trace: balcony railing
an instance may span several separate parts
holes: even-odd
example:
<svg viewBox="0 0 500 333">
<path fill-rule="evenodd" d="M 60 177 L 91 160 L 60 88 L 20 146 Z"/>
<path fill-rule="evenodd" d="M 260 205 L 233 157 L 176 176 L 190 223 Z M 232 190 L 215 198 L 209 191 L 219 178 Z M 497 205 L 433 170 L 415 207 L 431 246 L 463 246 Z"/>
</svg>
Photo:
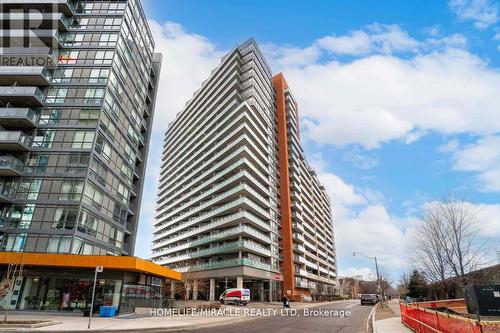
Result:
<svg viewBox="0 0 500 333">
<path fill-rule="evenodd" d="M 175 246 L 166 248 L 162 248 L 156 244 L 153 247 L 154 254 L 163 255 L 176 252 L 185 249 L 213 242 L 227 237 L 240 235 L 241 234 L 246 234 L 254 236 L 254 237 L 259 240 L 270 244 L 270 237 L 255 229 L 251 227 L 246 225 L 242 225 L 228 229 L 205 236 L 199 238 L 193 241 L 186 242 L 182 244 Z M 198 233 L 203 232 L 203 231 L 198 230 L 203 228 L 198 228 L 194 230 L 194 236 Z M 171 244 L 176 242 L 171 240 L 166 244 L 170 243 Z"/>
<path fill-rule="evenodd" d="M 44 99 L 44 95 L 43 91 L 36 87 L 30 86 L 0 86 L 0 106 L 6 106 L 7 104 L 11 104 L 15 106 L 26 106 L 30 107 L 35 106 L 42 106 Z"/>
<path fill-rule="evenodd" d="M 191 266 L 175 267 L 174 269 L 181 272 L 194 271 L 206 270 L 222 268 L 238 266 L 247 266 L 267 270 L 269 271 L 271 268 L 269 264 L 259 262 L 244 258 L 240 259 L 226 260 L 208 263 L 195 265 Z"/>
<path fill-rule="evenodd" d="M 205 249 L 177 255 L 171 255 L 163 256 L 160 260 L 161 264 L 167 264 L 184 260 L 215 254 L 223 253 L 232 250 L 244 249 L 251 250 L 263 255 L 270 256 L 270 250 L 263 246 L 255 242 L 247 240 L 239 241 L 232 242 L 217 246 L 213 246 Z"/>
<path fill-rule="evenodd" d="M 254 226 L 256 226 L 265 231 L 269 231 L 269 225 L 254 215 L 247 211 L 240 211 L 240 212 L 221 218 L 197 228 L 188 228 L 199 223 L 199 219 L 194 219 L 189 222 L 155 235 L 155 240 L 175 233 L 186 228 L 187 230 L 176 235 L 160 241 L 156 241 L 152 248 L 157 249 L 163 246 L 174 243 L 178 241 L 210 230 L 241 219 L 246 219 Z M 232 207 L 245 201 L 247 199 L 241 199 L 237 202 L 233 202 L 227 205 L 220 207 L 221 210 L 224 210 L 230 206 Z"/>
<path fill-rule="evenodd" d="M 0 176 L 9 176 L 18 175 L 22 173 L 24 168 L 24 163 L 18 159 L 13 156 L 9 155 L 3 155 L 5 156 L 0 156 Z"/>
<path fill-rule="evenodd" d="M 23 9 L 41 9 L 45 12 L 50 12 L 54 10 L 54 6 L 57 6 L 56 11 L 60 11 L 67 15 L 74 15 L 76 8 L 76 2 L 78 1 L 72 0 L 39 0 L 35 1 L 17 0 L 2 0 L 2 5 L 23 5 Z"/>
<path fill-rule="evenodd" d="M 28 150 L 32 142 L 32 138 L 23 132 L 19 131 L 0 131 L 0 149 L 7 151 L 24 151 Z"/>
<path fill-rule="evenodd" d="M 0 126 L 3 126 L 5 128 L 21 128 L 25 127 L 30 128 L 35 127 L 38 121 L 40 114 L 40 110 L 28 108 L 2 108 L 0 111 Z"/>
</svg>

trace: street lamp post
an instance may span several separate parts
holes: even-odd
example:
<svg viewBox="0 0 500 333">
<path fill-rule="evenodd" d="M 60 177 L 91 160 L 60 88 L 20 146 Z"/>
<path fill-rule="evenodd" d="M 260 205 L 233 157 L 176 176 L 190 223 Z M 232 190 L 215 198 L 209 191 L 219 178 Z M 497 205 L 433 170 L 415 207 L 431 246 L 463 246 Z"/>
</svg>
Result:
<svg viewBox="0 0 500 333">
<path fill-rule="evenodd" d="M 379 291 L 382 292 L 382 296 L 383 300 L 381 305 L 383 308 L 383 301 L 385 301 L 385 293 L 382 289 L 381 285 L 381 281 L 379 273 L 377 258 L 376 256 L 372 257 L 371 257 L 359 252 L 353 252 L 353 256 L 356 256 L 356 254 L 363 256 L 369 259 L 374 260 L 375 264 L 377 279 L 377 286 Z"/>
<path fill-rule="evenodd" d="M 97 278 L 97 274 L 103 272 L 103 266 L 96 266 L 95 269 L 94 280 L 92 293 L 91 306 L 89 315 L 88 328 L 90 330 L 93 311 L 95 295 L 96 283 Z"/>
</svg>

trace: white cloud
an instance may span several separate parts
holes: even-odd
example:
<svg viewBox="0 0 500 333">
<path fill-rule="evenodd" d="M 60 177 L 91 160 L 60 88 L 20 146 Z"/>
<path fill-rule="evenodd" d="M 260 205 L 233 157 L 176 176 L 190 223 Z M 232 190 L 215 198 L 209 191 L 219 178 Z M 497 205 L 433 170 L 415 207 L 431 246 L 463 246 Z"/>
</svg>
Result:
<svg viewBox="0 0 500 333">
<path fill-rule="evenodd" d="M 446 143 L 441 145 L 437 147 L 438 152 L 444 153 L 448 153 L 456 151 L 460 146 L 460 142 L 456 139 L 452 139 Z"/>
<path fill-rule="evenodd" d="M 378 159 L 374 156 L 372 156 L 364 152 L 356 146 L 343 154 L 342 159 L 344 161 L 350 163 L 354 166 L 361 169 L 366 170 L 373 168 L 378 165 Z"/>
<path fill-rule="evenodd" d="M 496 238 L 498 243 L 498 239 L 500 239 L 500 204 L 478 204 L 468 203 L 471 209 L 475 215 L 475 220 L 477 223 L 480 235 L 487 238 Z"/>
<path fill-rule="evenodd" d="M 361 276 L 363 277 L 363 281 L 375 281 L 376 279 L 376 274 L 373 269 L 366 267 L 359 268 L 353 267 L 349 267 L 344 269 L 340 269 L 339 272 L 338 276 L 341 277 L 348 277 Z"/>
<path fill-rule="evenodd" d="M 441 33 L 441 26 L 439 25 L 434 25 L 427 27 L 423 29 L 423 31 L 433 37 L 436 37 L 440 35 Z"/>
<path fill-rule="evenodd" d="M 422 45 L 418 41 L 412 38 L 397 25 L 388 25 L 374 24 L 367 27 L 367 31 L 357 30 L 347 35 L 339 36 L 334 35 L 325 37 L 317 40 L 316 45 L 325 50 L 336 54 L 359 55 L 363 55 L 377 53 L 390 54 L 400 52 L 412 52 L 417 50 Z"/>
<path fill-rule="evenodd" d="M 181 25 L 171 22 L 167 22 L 162 25 L 151 19 L 149 23 L 155 42 L 155 52 L 163 53 L 163 60 L 155 112 L 155 128 L 164 131 L 167 127 L 168 123 L 175 118 L 176 113 L 182 110 L 185 104 L 192 96 L 194 92 L 200 88 L 202 81 L 209 77 L 210 71 L 218 65 L 225 52 L 217 49 L 215 45 L 202 36 L 185 32 Z"/>
<path fill-rule="evenodd" d="M 338 257 L 345 258 L 352 255 L 352 252 L 360 252 L 370 256 L 376 256 L 381 266 L 394 270 L 398 270 L 407 266 L 405 255 L 407 252 L 407 244 L 405 231 L 407 224 L 405 221 L 390 215 L 385 207 L 380 205 L 368 205 L 358 212 L 351 211 L 352 215 L 339 219 L 335 225 L 337 252 Z M 360 256 L 359 261 L 367 260 Z"/>
<path fill-rule="evenodd" d="M 490 136 L 482 138 L 473 143 L 461 148 L 457 148 L 453 151 L 454 169 L 459 171 L 476 172 L 481 188 L 486 191 L 500 191 L 500 135 L 495 136 Z"/>
<path fill-rule="evenodd" d="M 407 240 L 406 229 L 412 219 L 408 218 L 403 219 L 390 215 L 384 205 L 384 199 L 381 194 L 371 189 L 364 189 L 353 186 L 334 174 L 321 170 L 317 175 L 327 190 L 333 204 L 335 232 L 337 255 L 343 265 L 357 263 L 366 265 L 366 257 L 351 258 L 354 251 L 363 253 L 370 256 L 377 256 L 382 269 L 398 270 L 406 268 L 405 256 Z"/>
<path fill-rule="evenodd" d="M 324 173 L 318 173 L 318 177 L 327 190 L 329 196 L 332 201 L 337 212 L 338 215 L 342 209 L 349 206 L 358 205 L 366 203 L 366 200 L 359 189 L 357 189 L 352 185 L 345 182 L 339 177 L 332 173 L 322 172 Z"/>
<path fill-rule="evenodd" d="M 474 22 L 474 26 L 480 29 L 484 29 L 500 21 L 499 13 L 500 7 L 498 2 L 489 0 L 452 0 L 448 2 L 451 9 L 461 20 Z"/>
<path fill-rule="evenodd" d="M 486 61 L 464 50 L 455 48 L 448 48 L 442 51 L 420 54 L 407 58 L 401 58 L 389 55 L 372 55 L 346 62 L 317 60 L 308 64 L 285 66 L 279 60 L 271 59 L 279 71 L 283 71 L 299 103 L 306 137 L 319 143 L 340 146 L 358 144 L 368 148 L 378 148 L 381 144 L 394 140 L 403 140 L 410 143 L 429 131 L 436 131 L 443 134 L 466 133 L 485 135 L 500 131 L 500 119 L 498 115 L 500 104 L 497 93 L 500 88 L 500 73 L 489 67 Z"/>
</svg>

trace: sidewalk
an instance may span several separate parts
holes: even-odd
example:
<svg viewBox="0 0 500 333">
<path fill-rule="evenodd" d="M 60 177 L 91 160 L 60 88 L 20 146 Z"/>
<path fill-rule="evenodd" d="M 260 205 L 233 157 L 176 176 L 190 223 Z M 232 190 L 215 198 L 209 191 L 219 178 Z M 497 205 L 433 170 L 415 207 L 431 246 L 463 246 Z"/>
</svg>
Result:
<svg viewBox="0 0 500 333">
<path fill-rule="evenodd" d="M 261 309 L 267 311 L 262 311 L 262 316 L 268 315 L 272 315 L 273 308 L 279 311 L 283 306 L 279 303 L 255 303 L 248 306 L 228 306 L 222 307 L 230 311 L 240 310 L 239 315 L 215 316 L 174 316 L 162 316 L 158 317 L 138 316 L 133 314 L 110 318 L 104 318 L 96 317 L 92 319 L 91 330 L 87 329 L 88 321 L 88 317 L 73 316 L 54 314 L 37 314 L 31 313 L 28 315 L 18 312 L 13 313 L 9 315 L 9 321 L 50 321 L 55 325 L 33 328 L 13 329 L 3 328 L 2 331 L 43 332 L 94 332 L 99 331 L 100 333 L 111 332 L 157 332 L 162 331 L 198 328 L 204 328 L 259 318 L 259 316 L 249 316 L 244 313 L 245 309 L 249 311 Z M 331 304 L 328 302 L 323 302 L 319 303 L 292 303 L 291 307 L 297 309 L 301 309 L 313 307 L 319 307 L 326 304 Z M 345 302 L 348 303 L 347 301 L 339 301 L 339 303 Z"/>
<path fill-rule="evenodd" d="M 407 328 L 401 321 L 399 304 L 399 300 L 393 299 L 388 303 L 390 311 L 384 310 L 384 314 L 382 315 L 381 311 L 377 310 L 375 319 L 374 328 L 374 333 L 409 333 L 414 332 Z M 377 314 L 381 314 L 378 317 Z M 392 317 L 391 313 L 392 311 Z"/>
</svg>

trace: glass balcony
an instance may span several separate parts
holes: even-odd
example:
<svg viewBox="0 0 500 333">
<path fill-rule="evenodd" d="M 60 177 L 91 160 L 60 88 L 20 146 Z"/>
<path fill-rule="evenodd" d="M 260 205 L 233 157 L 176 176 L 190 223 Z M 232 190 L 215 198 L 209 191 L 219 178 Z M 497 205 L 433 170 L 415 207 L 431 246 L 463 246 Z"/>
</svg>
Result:
<svg viewBox="0 0 500 333">
<path fill-rule="evenodd" d="M 63 37 L 58 30 L 45 29 L 43 30 L 35 30 L 13 29 L 6 30 L 2 29 L 0 32 L 0 38 L 3 40 L 8 40 L 11 47 L 21 47 L 24 43 L 24 41 L 28 38 L 34 47 L 41 47 L 46 46 L 52 48 L 58 48 L 62 47 L 63 43 Z"/>
<path fill-rule="evenodd" d="M 62 13 L 57 13 L 45 12 L 41 13 L 33 11 L 25 13 L 15 12 L 7 13 L 3 15 L 3 20 L 10 22 L 11 26 L 22 26 L 24 22 L 28 20 L 40 22 L 36 29 L 57 29 L 64 32 L 68 31 L 71 24 L 71 19 Z"/>
<path fill-rule="evenodd" d="M 226 243 L 222 245 L 217 246 L 213 246 L 208 248 L 178 255 L 169 255 L 163 258 L 161 262 L 163 264 L 167 264 L 184 260 L 216 254 L 227 253 L 237 251 L 243 249 L 266 256 L 270 256 L 270 250 L 263 246 L 257 243 L 252 241 L 245 240 L 243 241 L 238 241 Z"/>
<path fill-rule="evenodd" d="M 33 109 L 29 108 L 2 108 L 0 111 L 0 126 L 7 128 L 32 128 L 36 127 L 40 114 L 40 110 Z"/>
<path fill-rule="evenodd" d="M 195 271 L 215 269 L 222 268 L 240 266 L 247 266 L 266 270 L 270 270 L 270 265 L 268 264 L 259 262 L 244 258 L 240 259 L 226 260 L 197 265 L 180 267 L 176 267 L 175 270 L 182 272 L 191 271 Z"/>
<path fill-rule="evenodd" d="M 158 244 L 153 245 L 153 249 L 158 249 L 156 253 L 167 254 L 172 253 L 192 247 L 198 246 L 209 243 L 240 235 L 252 236 L 256 239 L 267 243 L 271 243 L 270 237 L 249 226 L 244 225 L 227 229 L 223 231 L 210 234 L 210 235 L 201 237 L 193 241 L 183 243 L 183 244 L 176 246 L 162 249 Z M 202 230 L 200 229 L 207 229 L 205 228 L 198 228 L 191 230 L 193 235 L 199 234 L 208 230 Z M 166 244 L 175 242 L 173 241 L 164 243 Z M 264 250 L 269 251 L 268 248 Z"/>
<path fill-rule="evenodd" d="M 0 131 L 0 150 L 5 151 L 28 151 L 31 145 L 32 141 L 31 137 L 20 131 Z"/>
<path fill-rule="evenodd" d="M 12 86 L 0 86 L 0 106 L 12 105 L 22 107 L 38 107 L 43 105 L 44 95 L 43 91 L 36 87 Z"/>
<path fill-rule="evenodd" d="M 15 189 L 12 187 L 4 183 L 0 183 L 0 203 L 12 203 L 16 195 Z"/>
<path fill-rule="evenodd" d="M 44 12 L 50 13 L 54 11 L 61 12 L 65 14 L 71 16 L 75 14 L 76 8 L 76 0 L 38 0 L 34 1 L 24 0 L 2 0 L 2 5 L 6 8 L 17 8 L 21 7 L 27 11 L 29 9 L 35 9 Z"/>
<path fill-rule="evenodd" d="M 44 86 L 48 86 L 51 78 L 51 70 L 48 69 L 41 66 L 0 66 L 0 85 L 19 85 Z"/>
<path fill-rule="evenodd" d="M 11 155 L 3 155 L 1 156 L 0 157 L 0 176 L 20 176 L 23 171 L 24 167 L 24 163 L 22 161 Z"/>
</svg>

